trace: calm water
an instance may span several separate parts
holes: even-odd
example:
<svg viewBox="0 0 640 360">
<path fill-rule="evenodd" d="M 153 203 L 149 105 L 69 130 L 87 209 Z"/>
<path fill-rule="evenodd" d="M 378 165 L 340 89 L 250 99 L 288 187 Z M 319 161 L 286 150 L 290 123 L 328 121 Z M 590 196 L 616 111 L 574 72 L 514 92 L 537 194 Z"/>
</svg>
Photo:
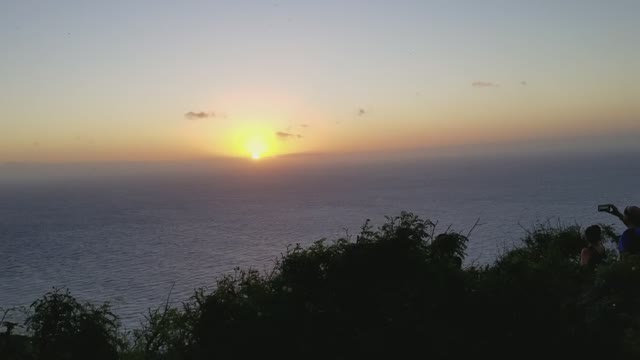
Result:
<svg viewBox="0 0 640 360">
<path fill-rule="evenodd" d="M 26 305 L 53 286 L 67 287 L 82 300 L 111 301 L 127 326 L 135 326 L 147 308 L 161 304 L 174 285 L 173 298 L 180 301 L 189 297 L 194 288 L 213 285 L 216 278 L 238 266 L 268 268 L 288 244 L 306 244 L 322 238 L 335 238 L 344 234 L 346 229 L 354 234 L 367 217 L 377 224 L 405 209 L 440 222 L 443 231 L 450 223 L 455 230 L 467 231 L 479 217 L 482 224 L 472 233 L 467 262 L 488 263 L 503 249 L 516 243 L 523 233 L 521 226 L 529 227 L 537 221 L 561 219 L 565 223 L 614 223 L 613 219 L 595 211 L 597 204 L 611 202 L 623 205 L 639 202 L 640 168 L 632 166 L 634 156 L 582 156 L 480 160 L 421 161 L 336 168 L 309 169 L 302 167 L 279 171 L 197 172 L 180 175 L 111 178 L 99 180 L 40 182 L 0 185 L 0 306 Z"/>
</svg>

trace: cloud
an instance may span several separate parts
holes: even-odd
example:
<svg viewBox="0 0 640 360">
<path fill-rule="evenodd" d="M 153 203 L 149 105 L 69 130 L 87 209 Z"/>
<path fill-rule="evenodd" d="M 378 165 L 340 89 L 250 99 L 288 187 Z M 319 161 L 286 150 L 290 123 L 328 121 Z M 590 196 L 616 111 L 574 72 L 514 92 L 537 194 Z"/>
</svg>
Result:
<svg viewBox="0 0 640 360">
<path fill-rule="evenodd" d="M 205 112 L 193 112 L 191 111 L 184 114 L 185 118 L 189 119 L 190 120 L 197 120 L 202 119 L 213 118 L 217 115 L 213 112 L 209 113 Z"/>
<path fill-rule="evenodd" d="M 280 140 L 299 139 L 303 137 L 301 134 L 299 134 L 289 133 L 289 132 L 278 131 L 277 133 L 276 131 L 276 135 Z"/>
<path fill-rule="evenodd" d="M 363 108 L 359 108 L 358 111 L 358 116 L 362 116 L 366 115 L 366 110 Z"/>
<path fill-rule="evenodd" d="M 485 81 L 476 81 L 471 84 L 474 87 L 484 88 L 493 87 L 499 87 L 499 85 L 497 83 Z"/>
<path fill-rule="evenodd" d="M 522 81 L 519 83 L 523 86 L 527 86 L 528 85 L 526 81 Z"/>
<path fill-rule="evenodd" d="M 299 126 L 303 128 L 307 128 L 310 126 L 307 124 L 300 124 Z"/>
</svg>

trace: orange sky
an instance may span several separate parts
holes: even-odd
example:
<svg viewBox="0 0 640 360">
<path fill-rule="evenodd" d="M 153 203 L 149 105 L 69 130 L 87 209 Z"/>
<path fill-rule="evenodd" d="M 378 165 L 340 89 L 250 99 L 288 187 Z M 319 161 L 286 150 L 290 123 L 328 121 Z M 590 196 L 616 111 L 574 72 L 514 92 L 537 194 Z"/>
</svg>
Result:
<svg viewBox="0 0 640 360">
<path fill-rule="evenodd" d="M 617 133 L 640 133 L 640 49 L 637 45 L 640 3 L 583 1 L 580 9 L 561 4 L 506 4 L 500 2 L 449 4 L 415 1 L 377 3 L 355 0 L 349 3 L 330 1 L 313 4 L 284 0 L 277 8 L 263 1 L 243 5 L 188 3 L 147 5 L 116 1 L 98 5 L 71 1 L 62 5 L 13 3 L 0 14 L 0 44 L 9 50 L 0 61 L 0 161 L 66 162 L 81 161 L 167 160 L 215 157 L 265 157 L 296 153 L 368 153 L 472 144 L 494 143 Z"/>
</svg>

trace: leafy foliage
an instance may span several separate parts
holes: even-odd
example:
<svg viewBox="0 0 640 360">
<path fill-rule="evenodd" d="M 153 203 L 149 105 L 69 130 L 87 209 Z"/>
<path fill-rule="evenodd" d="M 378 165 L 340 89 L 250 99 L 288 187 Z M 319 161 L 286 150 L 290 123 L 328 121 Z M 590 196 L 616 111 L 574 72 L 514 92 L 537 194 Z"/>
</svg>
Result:
<svg viewBox="0 0 640 360">
<path fill-rule="evenodd" d="M 543 224 L 526 233 L 522 245 L 504 253 L 492 265 L 462 267 L 469 238 L 449 230 L 436 236 L 436 224 L 404 212 L 375 230 L 366 222 L 356 237 L 347 236 L 333 242 L 319 241 L 306 248 L 298 245 L 288 248 L 269 274 L 242 268 L 220 278 L 211 293 L 199 289 L 192 298 L 178 307 L 171 307 L 168 298 L 164 306 L 150 310 L 141 328 L 133 332 L 129 347 L 118 330 L 117 319 L 106 304 L 100 307 L 79 303 L 68 293 L 55 290 L 34 303 L 27 324 L 31 344 L 22 349 L 35 359 L 204 359 L 281 358 L 339 359 L 371 357 L 406 358 L 412 356 L 443 359 L 486 357 L 540 358 L 545 357 L 631 359 L 640 356 L 640 259 L 631 256 L 619 261 L 614 255 L 594 269 L 579 267 L 579 252 L 586 244 L 580 227 Z M 612 242 L 616 238 L 609 226 L 602 231 Z"/>
<path fill-rule="evenodd" d="M 39 359 L 117 359 L 119 350 L 123 344 L 118 332 L 119 325 L 117 316 L 112 313 L 109 304 L 98 306 L 89 303 L 81 304 L 67 291 L 63 292 L 56 288 L 31 304 L 32 313 L 26 320 L 27 327 L 31 332 L 32 344 L 35 356 Z"/>
<path fill-rule="evenodd" d="M 196 321 L 200 318 L 200 309 L 205 297 L 204 290 L 199 289 L 189 301 L 183 303 L 181 309 L 169 307 L 169 297 L 164 306 L 154 309 L 150 309 L 141 328 L 133 331 L 134 345 L 131 353 L 143 359 L 180 359 L 189 353 L 194 344 L 193 334 L 192 330 Z"/>
</svg>

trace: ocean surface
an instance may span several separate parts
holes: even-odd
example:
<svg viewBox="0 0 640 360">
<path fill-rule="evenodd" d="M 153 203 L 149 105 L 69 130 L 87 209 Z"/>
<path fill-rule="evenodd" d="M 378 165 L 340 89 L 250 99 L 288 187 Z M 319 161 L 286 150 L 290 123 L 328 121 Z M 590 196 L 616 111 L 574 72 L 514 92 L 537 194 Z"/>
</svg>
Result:
<svg viewBox="0 0 640 360">
<path fill-rule="evenodd" d="M 53 287 L 67 287 L 81 300 L 111 302 L 127 327 L 136 327 L 148 307 L 160 306 L 172 290 L 172 301 L 186 300 L 196 287 L 213 287 L 216 278 L 238 267 L 271 268 L 274 260 L 291 244 L 307 244 L 323 238 L 334 239 L 349 233 L 354 235 L 367 218 L 377 225 L 383 223 L 385 215 L 398 215 L 403 209 L 438 222 L 443 232 L 448 226 L 465 233 L 480 219 L 471 236 L 466 263 L 489 263 L 505 249 L 517 245 L 525 230 L 540 222 L 575 224 L 609 223 L 622 230 L 612 217 L 595 211 L 598 203 L 640 204 L 640 167 L 635 166 L 637 155 L 575 155 L 568 155 L 473 159 L 399 160 L 336 165 L 276 167 L 246 165 L 242 168 L 161 172 L 136 176 L 96 176 L 82 179 L 62 178 L 0 182 L 0 307 L 27 305 Z"/>
</svg>

